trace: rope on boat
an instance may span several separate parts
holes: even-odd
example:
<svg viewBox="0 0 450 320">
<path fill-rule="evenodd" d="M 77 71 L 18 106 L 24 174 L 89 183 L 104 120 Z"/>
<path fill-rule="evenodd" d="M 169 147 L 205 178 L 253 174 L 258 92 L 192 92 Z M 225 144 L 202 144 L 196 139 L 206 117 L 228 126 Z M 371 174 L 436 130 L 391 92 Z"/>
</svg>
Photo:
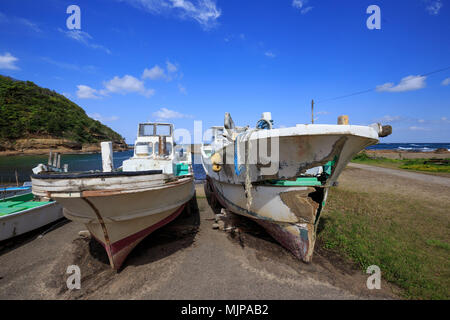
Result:
<svg viewBox="0 0 450 320">
<path fill-rule="evenodd" d="M 252 183 L 251 183 L 249 158 L 250 152 L 250 140 L 251 136 L 254 131 L 257 131 L 257 129 L 250 129 L 249 132 L 248 137 L 246 143 L 246 149 L 245 164 L 246 172 L 244 188 L 245 188 L 246 200 L 247 198 L 246 205 L 247 211 L 250 211 L 250 208 L 253 200 L 252 193 Z"/>
</svg>

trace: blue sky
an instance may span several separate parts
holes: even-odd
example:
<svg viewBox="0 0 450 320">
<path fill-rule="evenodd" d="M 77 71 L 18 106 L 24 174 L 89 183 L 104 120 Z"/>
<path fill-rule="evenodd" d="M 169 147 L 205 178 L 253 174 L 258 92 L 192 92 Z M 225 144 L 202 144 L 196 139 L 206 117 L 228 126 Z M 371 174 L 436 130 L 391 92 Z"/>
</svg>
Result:
<svg viewBox="0 0 450 320">
<path fill-rule="evenodd" d="M 88 114 L 98 119 L 123 135 L 130 144 L 134 141 L 138 122 L 150 120 L 165 120 L 192 131 L 194 120 L 202 120 L 204 130 L 213 125 L 222 125 L 224 112 L 230 112 L 236 124 L 253 126 L 264 111 L 271 111 L 277 127 L 310 122 L 310 99 L 316 100 L 316 123 L 335 123 L 339 115 L 348 113 L 351 124 L 368 124 L 378 121 L 392 125 L 394 133 L 383 142 L 450 142 L 450 69 L 423 77 L 421 75 L 450 66 L 450 2 L 442 0 L 349 1 L 289 0 L 120 0 L 59 1 L 55 0 L 16 0 L 0 2 L 0 73 L 22 80 L 29 80 L 63 94 L 85 109 Z M 81 30 L 69 30 L 66 25 L 68 5 L 77 4 L 81 10 Z M 378 5 L 381 12 L 381 29 L 369 30 L 365 23 L 370 16 L 365 10 L 371 5 Z M 370 92 L 339 99 L 333 98 L 373 88 Z"/>
</svg>

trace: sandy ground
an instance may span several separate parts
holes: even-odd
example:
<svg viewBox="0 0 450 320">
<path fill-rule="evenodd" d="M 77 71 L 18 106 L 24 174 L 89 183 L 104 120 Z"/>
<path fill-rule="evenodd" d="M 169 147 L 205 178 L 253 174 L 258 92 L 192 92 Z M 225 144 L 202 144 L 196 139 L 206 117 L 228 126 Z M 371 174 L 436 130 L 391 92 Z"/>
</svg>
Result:
<svg viewBox="0 0 450 320">
<path fill-rule="evenodd" d="M 318 247 L 311 265 L 299 261 L 274 241 L 256 224 L 246 218 L 236 217 L 241 220 L 243 232 L 233 235 L 212 228 L 214 215 L 203 196 L 203 185 L 197 187 L 197 201 L 192 203 L 195 208 L 198 204 L 198 210 L 186 211 L 170 224 L 155 232 L 138 245 L 128 258 L 122 270 L 118 274 L 110 269 L 105 252 L 97 242 L 79 236 L 78 232 L 84 229 L 84 225 L 64 220 L 50 229 L 46 227 L 12 241 L 0 243 L 0 299 L 386 299 L 395 298 L 392 287 L 383 282 L 381 290 L 367 290 L 366 285 L 367 275 L 335 256 L 328 256 Z M 81 268 L 81 289 L 70 291 L 66 288 L 67 267 L 74 264 Z"/>
<path fill-rule="evenodd" d="M 129 256 L 122 270 L 117 273 L 111 270 L 104 250 L 96 241 L 80 237 L 77 232 L 85 229 L 83 225 L 65 220 L 10 241 L 0 242 L 0 299 L 387 299 L 396 298 L 399 290 L 383 281 L 381 290 L 367 290 L 366 285 L 367 275 L 339 257 L 317 246 L 312 265 L 300 262 L 273 240 L 256 223 L 236 215 L 238 225 L 242 232 L 234 235 L 213 229 L 214 216 L 204 197 L 203 186 L 197 185 L 197 200 L 192 202 L 191 214 L 186 211 L 170 224 L 158 230 L 145 239 Z M 339 188 L 365 192 L 380 191 L 437 201 L 450 204 L 450 178 L 425 175 L 419 173 L 355 164 L 350 164 L 339 179 Z M 66 288 L 67 266 L 76 264 L 81 268 L 81 289 L 70 291 Z"/>
</svg>

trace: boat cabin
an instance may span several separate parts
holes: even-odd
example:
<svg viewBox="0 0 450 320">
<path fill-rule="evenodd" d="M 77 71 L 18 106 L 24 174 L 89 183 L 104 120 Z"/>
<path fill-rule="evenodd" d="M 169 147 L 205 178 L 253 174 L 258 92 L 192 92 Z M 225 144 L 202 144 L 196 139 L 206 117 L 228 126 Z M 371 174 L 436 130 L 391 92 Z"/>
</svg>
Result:
<svg viewBox="0 0 450 320">
<path fill-rule="evenodd" d="M 135 142 L 133 157 L 123 162 L 123 171 L 163 170 L 163 173 L 172 174 L 177 167 L 174 163 L 174 159 L 178 161 L 180 157 L 187 158 L 182 149 L 174 151 L 173 125 L 169 123 L 141 123 L 138 127 L 137 138 Z M 189 158 L 184 161 L 189 162 Z"/>
</svg>

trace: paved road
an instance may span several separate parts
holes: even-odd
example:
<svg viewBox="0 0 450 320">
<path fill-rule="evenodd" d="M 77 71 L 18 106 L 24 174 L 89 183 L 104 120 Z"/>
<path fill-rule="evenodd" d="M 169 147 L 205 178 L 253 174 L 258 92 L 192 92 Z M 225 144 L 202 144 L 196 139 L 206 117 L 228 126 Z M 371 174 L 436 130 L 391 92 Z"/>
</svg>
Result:
<svg viewBox="0 0 450 320">
<path fill-rule="evenodd" d="M 198 197 L 199 210 L 189 215 L 185 213 L 168 225 L 155 232 L 138 245 L 125 262 L 125 266 L 119 274 L 109 269 L 107 258 L 102 248 L 93 240 L 81 238 L 77 233 L 85 227 L 71 221 L 38 238 L 38 232 L 14 246 L 0 250 L 0 299 L 215 299 L 376 299 L 393 297 L 390 291 L 367 290 L 366 285 L 367 275 L 342 263 L 339 259 L 332 261 L 316 252 L 313 263 L 308 265 L 299 261 L 270 238 L 255 223 L 248 225 L 248 220 L 244 218 L 245 232 L 234 237 L 222 231 L 212 229 L 213 214 L 205 199 Z M 66 285 L 66 267 L 74 263 L 81 268 L 81 290 L 68 291 Z"/>
<path fill-rule="evenodd" d="M 349 163 L 348 166 L 378 173 L 383 173 L 409 179 L 417 180 L 424 183 L 429 183 L 436 184 L 448 187 L 450 187 L 450 178 L 446 177 L 437 176 L 429 174 L 425 174 L 403 170 L 386 168 L 381 167 L 362 164 L 353 163 Z"/>
</svg>

